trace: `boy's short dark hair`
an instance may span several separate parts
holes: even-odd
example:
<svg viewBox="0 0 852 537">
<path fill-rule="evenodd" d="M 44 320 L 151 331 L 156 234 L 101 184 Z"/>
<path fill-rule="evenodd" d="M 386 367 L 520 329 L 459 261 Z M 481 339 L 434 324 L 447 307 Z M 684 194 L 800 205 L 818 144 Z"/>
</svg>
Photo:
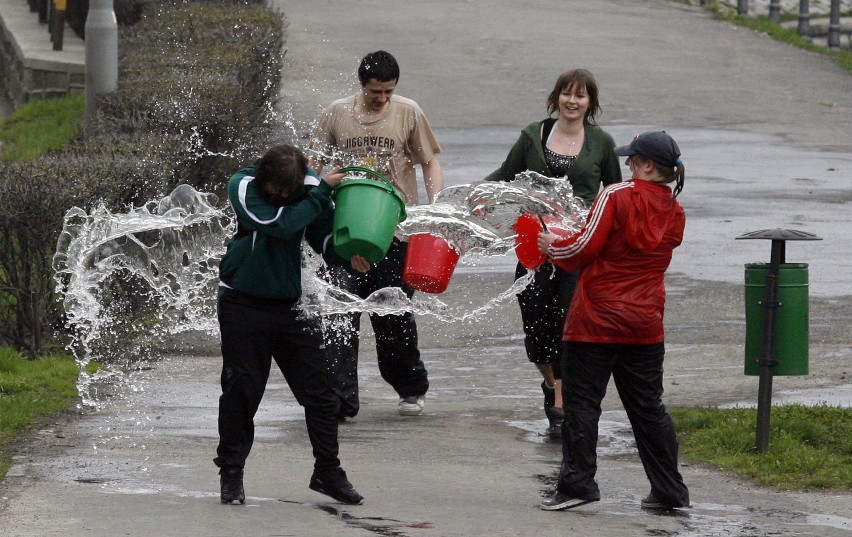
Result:
<svg viewBox="0 0 852 537">
<path fill-rule="evenodd" d="M 400 73 L 398 64 L 394 57 L 389 53 L 383 50 L 379 50 L 366 55 L 362 60 L 358 70 L 358 78 L 363 88 L 370 80 L 374 80 L 378 82 L 384 82 L 395 81 L 399 79 Z"/>
</svg>

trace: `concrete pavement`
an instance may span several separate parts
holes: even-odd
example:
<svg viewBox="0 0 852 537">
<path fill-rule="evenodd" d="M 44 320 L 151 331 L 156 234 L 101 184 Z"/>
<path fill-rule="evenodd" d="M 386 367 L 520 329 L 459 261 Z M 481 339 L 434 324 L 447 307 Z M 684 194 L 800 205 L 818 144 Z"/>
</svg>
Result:
<svg viewBox="0 0 852 537">
<path fill-rule="evenodd" d="M 356 5 L 346 2 L 276 1 L 290 22 L 282 103 L 294 112 L 294 131 L 298 136 L 329 101 L 356 88 L 355 68 L 366 51 L 384 48 L 394 52 L 403 70 L 397 91 L 418 101 L 435 127 L 445 129 L 510 125 L 515 139 L 520 128 L 545 113 L 544 102 L 559 72 L 572 67 L 588 67 L 601 83 L 602 125 L 669 126 L 724 129 L 777 135 L 800 147 L 849 150 L 852 137 L 852 78 L 828 57 L 773 41 L 766 36 L 716 19 L 699 7 L 666 0 L 569 2 L 558 8 L 543 0 L 492 3 L 486 7 L 476 2 L 433 0 L 392 10 L 379 0 L 367 0 Z"/>
<path fill-rule="evenodd" d="M 378 376 L 369 329 L 365 333 L 360 370 L 363 406 L 359 417 L 341 426 L 341 459 L 353 483 L 366 498 L 363 506 L 343 506 L 307 489 L 312 462 L 300 410 L 277 371 L 273 374 L 257 419 L 257 440 L 246 470 L 246 506 L 223 506 L 218 503 L 217 478 L 211 460 L 215 448 L 219 363 L 211 340 L 176 338 L 182 350 L 141 368 L 103 396 L 104 408 L 51 423 L 28 434 L 3 489 L 2 534 L 9 537 L 96 536 L 224 536 L 236 534 L 279 536 L 553 536 L 569 534 L 612 536 L 655 535 L 714 536 L 849 536 L 849 493 L 805 493 L 762 489 L 709 466 L 684 462 L 682 470 L 692 494 L 693 508 L 668 517 L 642 511 L 638 503 L 648 486 L 634 450 L 623 412 L 613 394 L 605 402 L 599 453 L 602 501 L 569 512 L 547 513 L 536 508 L 542 494 L 551 488 L 560 456 L 560 445 L 545 439 L 538 379 L 524 357 L 515 305 L 510 301 L 474 322 L 447 324 L 421 317 L 422 350 L 432 381 L 425 414 L 414 419 L 397 416 L 395 394 Z M 734 324 L 739 325 L 734 286 L 695 287 L 678 277 L 674 282 L 673 315 L 683 326 L 673 331 L 668 345 L 666 401 L 673 406 L 756 400 L 756 378 L 742 376 L 742 354 Z M 849 353 L 839 341 L 820 332 L 810 377 L 776 377 L 776 393 L 803 386 L 833 387 L 844 382 L 836 371 L 848 365 Z M 505 273 L 456 275 L 443 299 L 455 307 L 507 286 Z"/>
<path fill-rule="evenodd" d="M 769 245 L 733 243 L 733 238 L 758 226 L 818 229 L 826 245 L 791 245 L 788 256 L 811 262 L 814 274 L 826 262 L 838 276 L 835 287 L 821 287 L 811 302 L 811 374 L 775 379 L 776 394 L 803 388 L 842 393 L 849 384 L 851 297 L 843 236 L 848 228 L 848 181 L 852 167 L 852 79 L 830 61 L 715 20 L 696 7 L 660 0 L 551 2 L 496 0 L 488 3 L 433 0 L 392 6 L 378 0 L 296 0 L 277 3 L 290 21 L 281 111 L 291 125 L 283 136 L 300 140 L 324 104 L 355 89 L 355 67 L 363 53 L 383 47 L 397 55 L 403 70 L 398 92 L 418 100 L 438 132 L 449 184 L 476 180 L 498 165 L 522 126 L 544 115 L 544 98 L 559 72 L 573 66 L 589 67 L 600 79 L 604 112 L 599 122 L 621 142 L 634 132 L 664 126 L 680 141 L 689 175 L 683 197 L 691 240 L 675 253 L 677 266 L 668 277 L 666 403 L 672 405 L 746 404 L 756 399 L 757 379 L 743 376 L 742 258 L 768 261 Z M 246 471 L 247 506 L 220 506 L 213 458 L 219 366 L 215 337 L 180 335 L 163 350 L 162 357 L 104 388 L 103 408 L 66 416 L 28 433 L 0 494 L 0 535 L 14 537 L 85 535 L 90 536 L 340 535 L 345 536 L 679 535 L 684 536 L 850 536 L 852 497 L 847 493 L 778 491 L 757 487 L 712 467 L 685 462 L 683 469 L 694 507 L 670 517 L 643 512 L 637 504 L 648 488 L 615 393 L 606 399 L 599 454 L 602 502 L 565 512 L 549 514 L 536 508 L 543 492 L 550 489 L 560 457 L 560 445 L 545 440 L 537 375 L 525 359 L 518 309 L 512 299 L 495 305 L 475 321 L 451 324 L 421 317 L 421 347 L 432 385 L 423 417 L 398 417 L 394 393 L 377 375 L 371 332 L 365 327 L 360 370 L 363 404 L 361 415 L 341 427 L 341 458 L 350 478 L 366 499 L 364 506 L 343 506 L 307 489 L 311 459 L 301 414 L 280 375 L 274 373 L 258 418 L 258 438 Z M 442 300 L 455 307 L 474 308 L 509 287 L 511 260 L 494 260 L 459 268 Z"/>
</svg>

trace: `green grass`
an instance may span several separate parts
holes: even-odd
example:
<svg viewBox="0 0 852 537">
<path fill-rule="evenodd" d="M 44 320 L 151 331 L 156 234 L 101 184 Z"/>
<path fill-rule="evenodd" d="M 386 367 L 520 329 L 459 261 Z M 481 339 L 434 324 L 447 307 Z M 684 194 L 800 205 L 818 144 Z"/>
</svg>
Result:
<svg viewBox="0 0 852 537">
<path fill-rule="evenodd" d="M 848 72 L 852 73 L 852 51 L 844 50 L 832 50 L 814 43 L 799 35 L 795 29 L 787 29 L 772 21 L 766 16 L 753 17 L 736 14 L 735 10 L 721 8 L 718 3 L 713 2 L 710 7 L 711 11 L 719 18 L 733 23 L 765 34 L 774 39 L 809 51 L 827 55 Z M 798 19 L 797 15 L 782 15 L 782 19 L 793 20 Z M 850 14 L 841 14 L 847 16 Z"/>
<path fill-rule="evenodd" d="M 58 413 L 70 408 L 77 396 L 76 383 L 79 373 L 78 365 L 70 356 L 52 355 L 29 361 L 12 349 L 0 346 L 0 480 L 4 479 L 10 465 L 10 455 L 8 448 L 18 431 L 34 424 L 47 415 Z"/>
<path fill-rule="evenodd" d="M 85 110 L 85 98 L 83 94 L 77 93 L 64 97 L 46 100 L 33 100 L 19 107 L 7 118 L 0 122 L 0 141 L 2 145 L 0 156 L 4 161 L 23 160 L 30 159 L 53 150 L 61 148 L 73 139 L 83 126 Z"/>
<path fill-rule="evenodd" d="M 784 405 L 771 408 L 769 447 L 766 453 L 757 453 L 755 446 L 756 434 L 756 409 L 676 408 L 669 409 L 677 428 L 681 453 L 685 459 L 713 464 L 764 486 L 787 490 L 834 489 L 852 491 L 852 409 L 824 406 Z"/>
</svg>

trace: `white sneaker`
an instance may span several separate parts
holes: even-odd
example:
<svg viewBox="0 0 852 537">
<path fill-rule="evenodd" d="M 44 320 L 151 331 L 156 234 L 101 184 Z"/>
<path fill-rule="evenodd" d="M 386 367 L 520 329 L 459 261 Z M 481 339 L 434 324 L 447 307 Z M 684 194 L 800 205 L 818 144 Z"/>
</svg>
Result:
<svg viewBox="0 0 852 537">
<path fill-rule="evenodd" d="M 400 399 L 398 411 L 400 415 L 409 416 L 417 416 L 421 414 L 425 405 L 425 400 L 424 396 L 411 396 Z"/>
</svg>

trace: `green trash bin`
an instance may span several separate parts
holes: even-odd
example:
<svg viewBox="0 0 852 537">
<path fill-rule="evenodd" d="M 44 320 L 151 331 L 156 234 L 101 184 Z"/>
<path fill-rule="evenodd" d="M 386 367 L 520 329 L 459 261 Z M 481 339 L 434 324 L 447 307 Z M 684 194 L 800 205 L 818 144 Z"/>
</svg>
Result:
<svg viewBox="0 0 852 537">
<path fill-rule="evenodd" d="M 773 375 L 791 376 L 808 374 L 809 307 L 808 298 L 808 265 L 803 263 L 782 263 L 779 267 L 778 288 L 777 299 L 780 304 L 776 310 L 774 356 L 779 363 L 772 370 Z M 745 264 L 745 302 L 746 318 L 745 375 L 759 375 L 760 367 L 757 362 L 761 355 L 765 316 L 767 311 L 763 304 L 766 294 L 766 283 L 769 272 L 769 263 Z"/>
</svg>

